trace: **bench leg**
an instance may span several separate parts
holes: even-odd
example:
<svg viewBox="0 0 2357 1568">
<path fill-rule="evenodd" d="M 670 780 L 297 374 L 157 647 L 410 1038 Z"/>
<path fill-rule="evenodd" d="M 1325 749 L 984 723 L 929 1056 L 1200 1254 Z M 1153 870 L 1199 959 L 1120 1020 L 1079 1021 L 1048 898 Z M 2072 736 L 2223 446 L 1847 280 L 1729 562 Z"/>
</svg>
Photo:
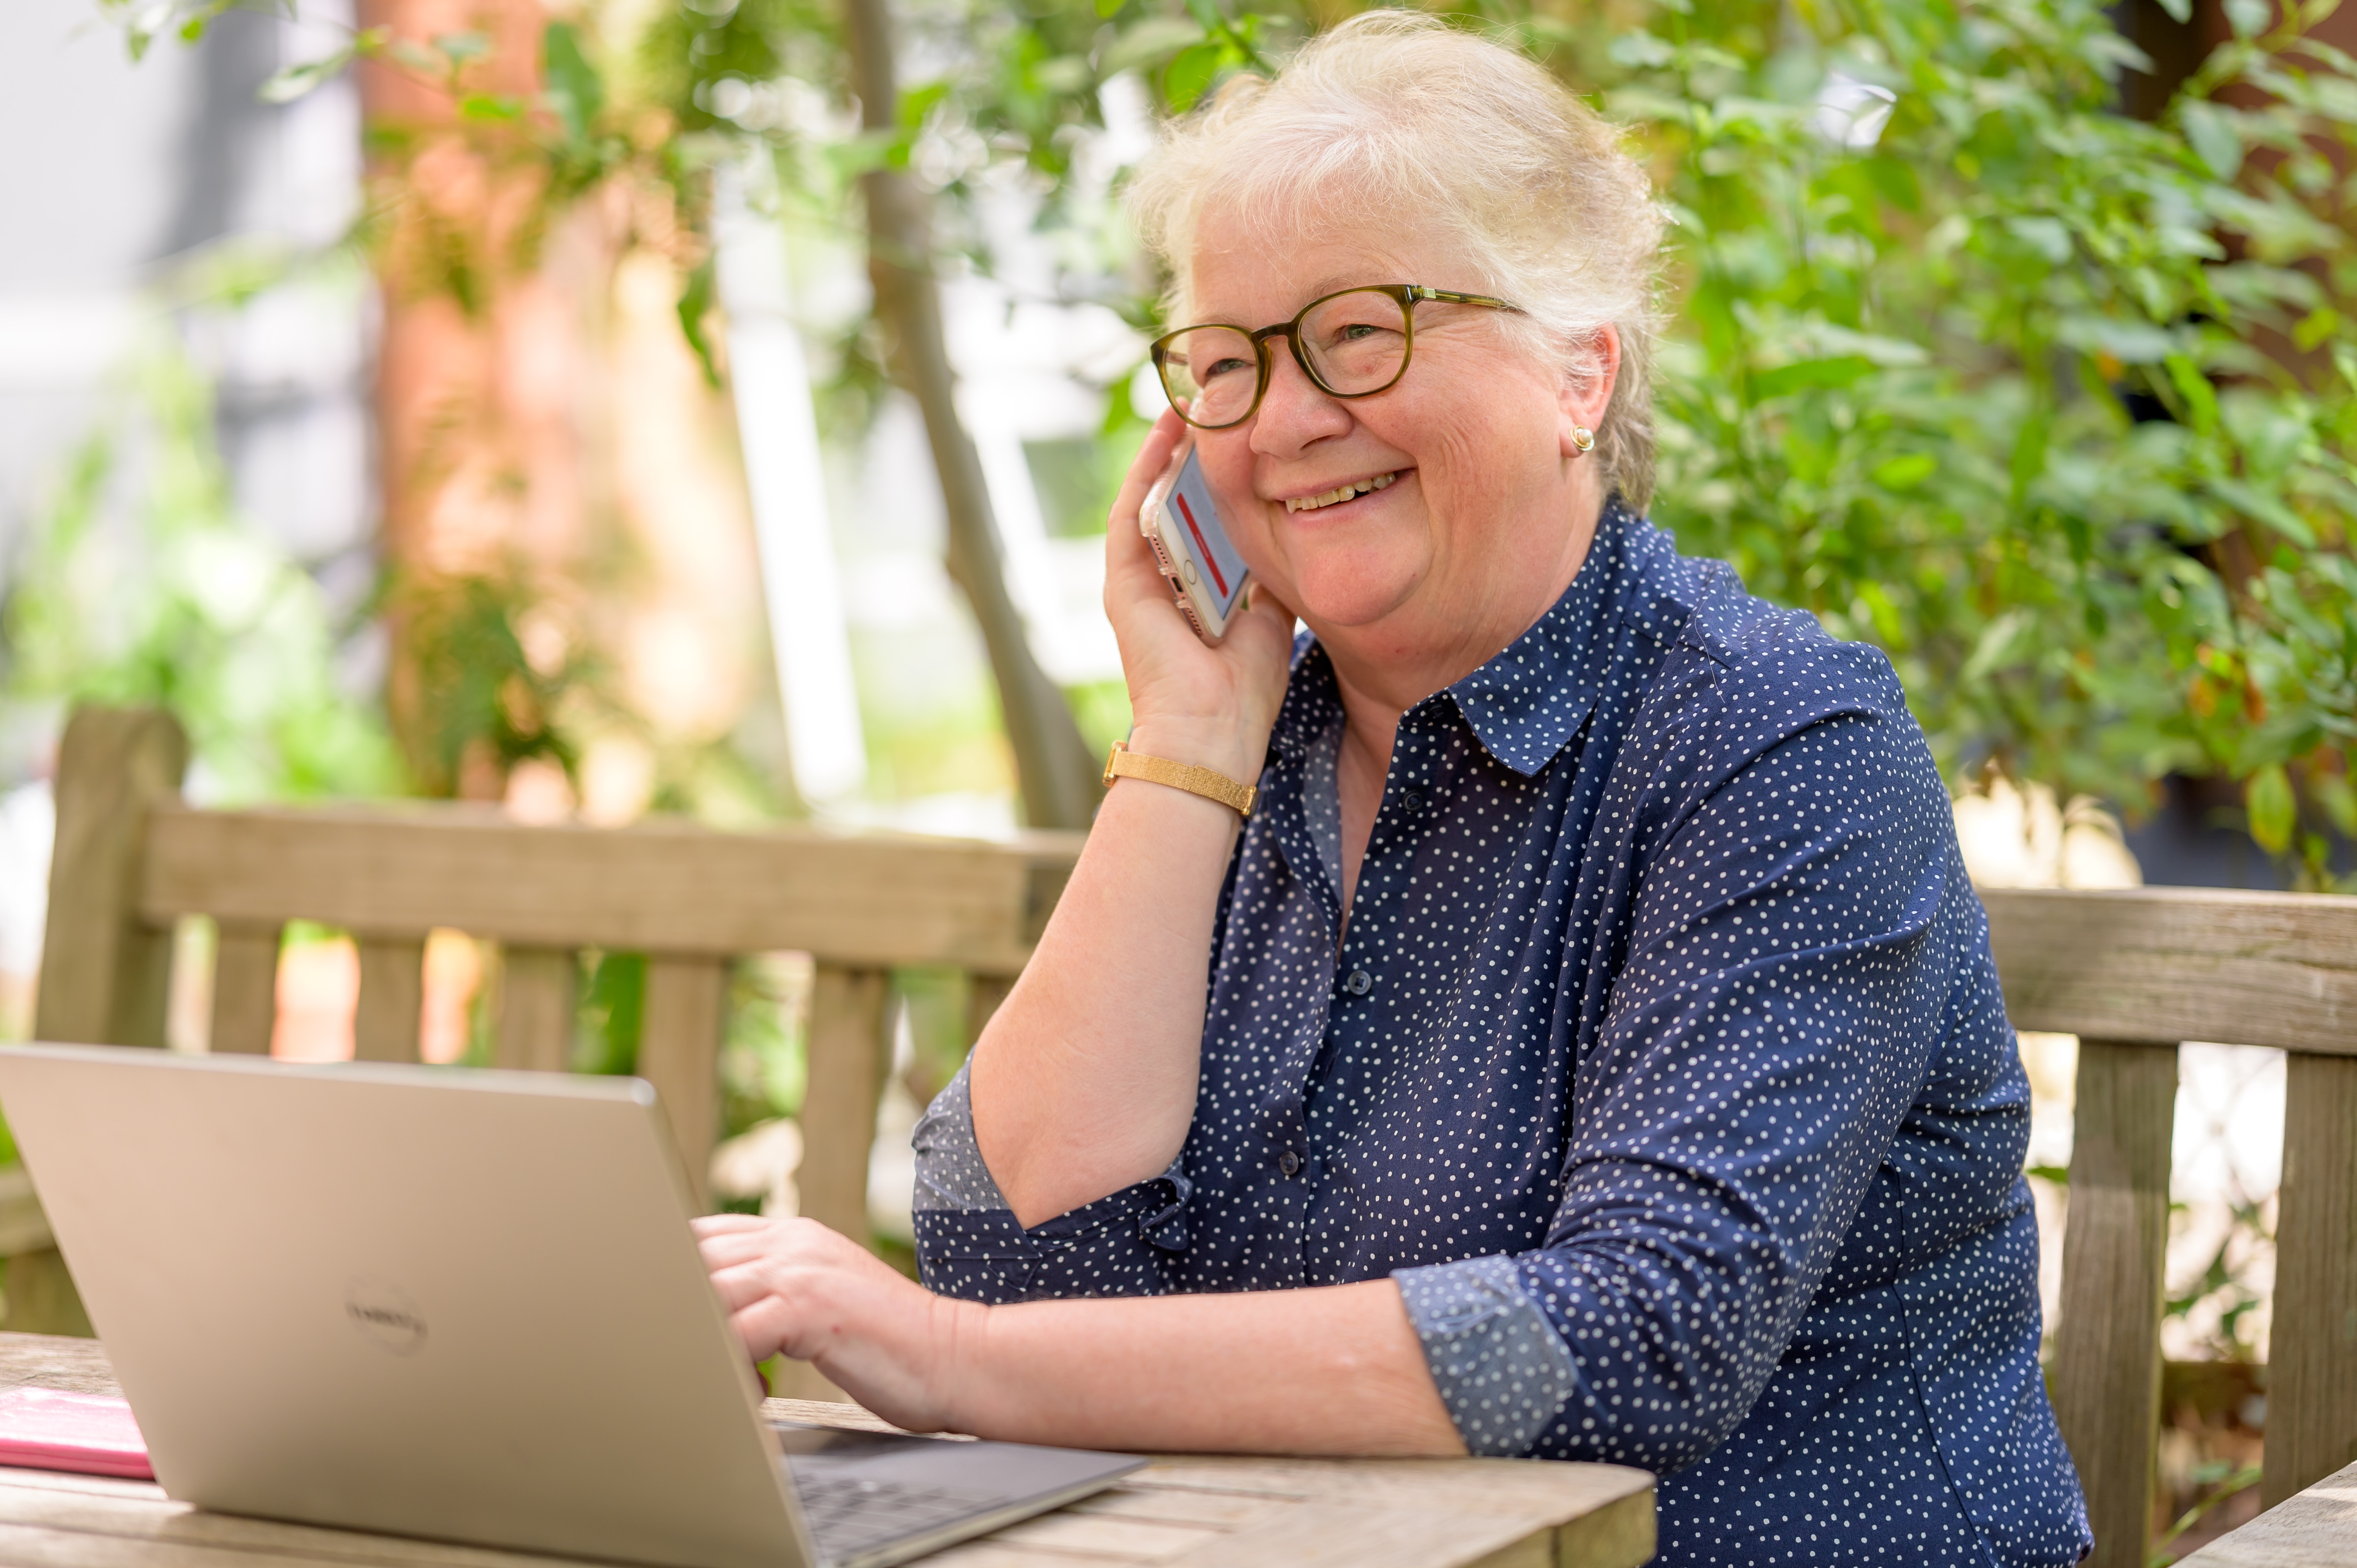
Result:
<svg viewBox="0 0 2357 1568">
<path fill-rule="evenodd" d="M 2053 1397 L 2058 1421 L 2079 1472 L 2095 1539 L 2091 1568 L 2144 1568 L 2153 1501 L 2171 1132 L 2177 1085 L 2177 1047 L 2082 1038 L 2078 1061 L 2061 1305 L 2056 1334 Z"/>
<path fill-rule="evenodd" d="M 2265 1507 L 2272 1508 L 2357 1459 L 2357 1058 L 2294 1053 L 2288 1056 L 2283 1167 L 2276 1240 L 2276 1267 L 2262 1497 Z"/>
</svg>

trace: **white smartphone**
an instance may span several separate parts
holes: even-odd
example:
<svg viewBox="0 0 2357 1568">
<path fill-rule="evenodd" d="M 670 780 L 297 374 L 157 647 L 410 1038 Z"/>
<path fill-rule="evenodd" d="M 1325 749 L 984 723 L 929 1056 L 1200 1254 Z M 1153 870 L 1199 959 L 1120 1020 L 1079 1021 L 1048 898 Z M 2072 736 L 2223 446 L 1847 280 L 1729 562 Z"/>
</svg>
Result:
<svg viewBox="0 0 2357 1568">
<path fill-rule="evenodd" d="M 1231 542 L 1191 443 L 1176 473 L 1158 480 L 1148 493 L 1140 512 L 1141 530 L 1153 547 L 1160 571 L 1171 582 L 1177 604 L 1201 640 L 1217 645 L 1241 602 L 1249 578 L 1249 571 Z"/>
</svg>

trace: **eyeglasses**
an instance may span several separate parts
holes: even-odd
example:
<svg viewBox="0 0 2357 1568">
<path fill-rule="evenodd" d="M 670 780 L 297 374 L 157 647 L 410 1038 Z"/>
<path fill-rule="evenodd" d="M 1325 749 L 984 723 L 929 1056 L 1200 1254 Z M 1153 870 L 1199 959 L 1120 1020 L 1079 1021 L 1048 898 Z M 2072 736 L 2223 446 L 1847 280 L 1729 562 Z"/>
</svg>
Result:
<svg viewBox="0 0 2357 1568">
<path fill-rule="evenodd" d="M 1515 312 L 1519 307 L 1501 299 L 1412 285 L 1358 286 L 1315 299 L 1290 321 L 1253 330 L 1222 324 L 1194 326 L 1166 335 L 1150 345 L 1151 358 L 1172 405 L 1189 424 L 1204 430 L 1227 429 L 1252 417 L 1265 394 L 1273 371 L 1271 340 L 1282 337 L 1310 381 L 1335 398 L 1360 399 L 1388 390 L 1404 376 L 1412 354 L 1415 305 L 1428 300 Z"/>
</svg>

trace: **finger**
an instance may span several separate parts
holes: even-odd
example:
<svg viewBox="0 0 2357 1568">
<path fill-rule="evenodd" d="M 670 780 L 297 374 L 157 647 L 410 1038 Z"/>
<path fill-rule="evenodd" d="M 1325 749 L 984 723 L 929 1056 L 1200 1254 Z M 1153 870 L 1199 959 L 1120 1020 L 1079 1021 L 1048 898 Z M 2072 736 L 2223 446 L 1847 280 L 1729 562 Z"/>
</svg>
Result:
<svg viewBox="0 0 2357 1568">
<path fill-rule="evenodd" d="M 756 1262 L 771 1255 L 773 1250 L 763 1236 L 740 1234 L 717 1237 L 699 1244 L 699 1252 L 708 1272 L 716 1273 L 720 1270 Z"/>
<path fill-rule="evenodd" d="M 751 1306 L 763 1298 L 793 1290 L 792 1270 L 778 1270 L 759 1262 L 731 1265 L 713 1272 L 710 1277 L 715 1292 L 731 1313 Z"/>
<path fill-rule="evenodd" d="M 699 1242 L 699 1252 L 712 1270 L 764 1259 L 788 1263 L 818 1262 L 840 1257 L 845 1245 L 833 1231 L 813 1222 L 791 1219 L 769 1221 L 759 1229 L 718 1233 Z"/>
<path fill-rule="evenodd" d="M 764 1216 L 737 1213 L 723 1213 L 695 1217 L 689 1221 L 692 1231 L 700 1238 L 735 1231 L 763 1230 L 773 1222 Z"/>
<path fill-rule="evenodd" d="M 732 1312 L 730 1324 L 746 1353 L 759 1369 L 760 1364 L 781 1353 L 791 1354 L 785 1348 L 782 1330 L 787 1326 L 774 1315 L 756 1309 Z"/>
</svg>

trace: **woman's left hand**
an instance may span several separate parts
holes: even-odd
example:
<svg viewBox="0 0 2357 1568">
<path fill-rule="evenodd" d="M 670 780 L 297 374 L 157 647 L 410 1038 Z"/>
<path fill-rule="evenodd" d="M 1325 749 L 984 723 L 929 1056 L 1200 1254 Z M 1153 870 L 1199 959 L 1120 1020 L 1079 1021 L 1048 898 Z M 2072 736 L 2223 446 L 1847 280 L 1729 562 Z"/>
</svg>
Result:
<svg viewBox="0 0 2357 1568">
<path fill-rule="evenodd" d="M 978 1328 L 974 1319 L 989 1309 L 978 1304 L 934 1295 L 851 1240 L 814 1220 L 719 1214 L 694 1219 L 693 1227 L 716 1288 L 749 1357 L 758 1363 L 780 1353 L 811 1362 L 869 1411 L 909 1431 L 934 1431 L 949 1424 L 950 1372 L 962 1337 Z"/>
</svg>

